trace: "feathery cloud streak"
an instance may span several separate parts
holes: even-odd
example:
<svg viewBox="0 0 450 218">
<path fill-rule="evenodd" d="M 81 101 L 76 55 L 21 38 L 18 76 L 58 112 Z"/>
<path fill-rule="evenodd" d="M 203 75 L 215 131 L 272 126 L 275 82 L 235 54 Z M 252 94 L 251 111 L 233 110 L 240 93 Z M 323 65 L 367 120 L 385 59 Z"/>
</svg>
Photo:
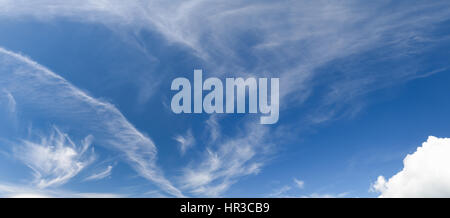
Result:
<svg viewBox="0 0 450 218">
<path fill-rule="evenodd" d="M 105 169 L 102 171 L 94 174 L 84 179 L 84 181 L 99 180 L 107 177 L 111 175 L 113 167 L 113 166 L 109 165 L 111 166 L 109 166 Z"/>
<path fill-rule="evenodd" d="M 9 91 L 15 98 L 18 105 L 26 105 L 26 109 L 38 114 L 48 122 L 60 127 L 70 127 L 71 130 L 83 135 L 93 135 L 96 143 L 107 148 L 119 150 L 124 153 L 131 166 L 143 177 L 153 182 L 171 195 L 178 196 L 183 196 L 181 192 L 169 182 L 155 164 L 157 150 L 151 139 L 140 132 L 128 121 L 114 105 L 101 101 L 90 96 L 75 87 L 63 78 L 28 58 L 16 53 L 0 48 L 0 85 Z"/>
<path fill-rule="evenodd" d="M 249 2 L 245 1 L 214 1 L 194 0 L 184 1 L 132 0 L 125 2 L 117 0 L 70 0 L 62 2 L 53 0 L 28 1 L 22 0 L 0 0 L 0 16 L 19 18 L 36 18 L 42 20 L 49 20 L 60 17 L 70 18 L 75 21 L 101 23 L 115 29 L 123 27 L 120 32 L 129 32 L 138 36 L 140 30 L 155 31 L 161 33 L 167 41 L 181 44 L 190 48 L 218 73 L 239 72 L 258 74 L 269 71 L 278 73 L 283 84 L 280 93 L 285 104 L 302 104 L 320 83 L 331 83 L 328 90 L 323 94 L 320 113 L 330 115 L 313 118 L 312 123 L 322 122 L 333 118 L 338 112 L 335 105 L 346 104 L 371 91 L 413 78 L 420 77 L 424 72 L 418 67 L 394 66 L 389 70 L 381 69 L 374 73 L 357 65 L 329 77 L 317 71 L 328 63 L 347 57 L 379 49 L 387 51 L 376 59 L 382 59 L 386 55 L 393 59 L 404 58 L 413 60 L 417 54 L 440 39 L 431 37 L 428 32 L 432 31 L 432 26 L 446 20 L 450 14 L 450 4 L 446 1 L 425 2 L 415 1 L 413 8 L 410 1 L 391 2 L 387 1 L 367 4 L 352 0 L 335 2 L 323 1 L 288 1 L 284 4 L 270 1 Z M 322 81 L 332 77 L 333 81 Z"/>
<path fill-rule="evenodd" d="M 55 126 L 54 129 L 49 137 L 42 137 L 39 143 L 24 140 L 22 145 L 15 147 L 15 155 L 34 171 L 35 181 L 38 188 L 46 188 L 50 186 L 54 186 L 64 184 L 95 160 L 94 150 L 89 148 L 92 142 L 92 136 L 87 136 L 82 142 L 81 146 L 77 146 L 67 135 L 63 133 Z"/>
</svg>

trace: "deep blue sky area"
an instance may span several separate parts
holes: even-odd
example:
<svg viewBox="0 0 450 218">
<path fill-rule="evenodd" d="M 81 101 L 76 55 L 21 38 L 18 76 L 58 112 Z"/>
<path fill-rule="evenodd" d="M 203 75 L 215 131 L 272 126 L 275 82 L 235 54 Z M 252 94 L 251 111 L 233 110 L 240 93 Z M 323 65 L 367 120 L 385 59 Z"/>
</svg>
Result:
<svg viewBox="0 0 450 218">
<path fill-rule="evenodd" d="M 409 193 L 428 194 L 447 193 L 446 185 L 436 185 L 441 191 L 425 189 L 431 179 L 421 179 L 421 163 L 439 173 L 432 174 L 444 182 L 448 173 L 433 161 L 433 146 L 416 150 L 433 135 L 443 143 L 450 134 L 450 85 L 450 20 L 450 4 L 445 1 L 379 1 L 370 3 L 351 1 L 332 3 L 326 1 L 270 2 L 221 1 L 215 4 L 198 1 L 175 2 L 143 1 L 93 3 L 87 0 L 56 4 L 51 0 L 38 3 L 6 1 L 0 10 L 0 86 L 0 128 L 0 196 L 157 197 L 356 197 L 403 196 L 399 187 L 412 187 Z M 192 83 L 194 69 L 203 69 L 203 78 L 216 77 L 224 81 L 228 77 L 280 77 L 280 117 L 277 123 L 270 125 L 259 124 L 260 114 L 175 114 L 171 109 L 171 99 L 177 93 L 169 88 L 176 77 L 187 77 Z M 408 163 L 403 162 L 407 154 L 412 154 Z M 436 153 L 444 155 L 446 147 Z"/>
</svg>

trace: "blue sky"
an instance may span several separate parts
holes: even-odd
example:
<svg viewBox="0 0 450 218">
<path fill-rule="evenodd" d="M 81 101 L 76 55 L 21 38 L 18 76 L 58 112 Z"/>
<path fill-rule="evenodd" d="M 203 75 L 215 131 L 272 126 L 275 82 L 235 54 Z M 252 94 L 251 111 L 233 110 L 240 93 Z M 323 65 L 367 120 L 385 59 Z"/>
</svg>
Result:
<svg viewBox="0 0 450 218">
<path fill-rule="evenodd" d="M 64 1 L 44 0 L 36 1 L 0 0 L 0 152 L 0 196 L 105 197 L 364 197 L 391 196 L 450 196 L 450 173 L 447 169 L 446 154 L 450 155 L 449 129 L 450 53 L 450 3 L 445 1 L 376 1 L 369 3 L 361 1 L 283 1 L 275 3 L 271 1 L 248 2 L 244 1 L 126 1 Z M 280 77 L 280 120 L 274 125 L 259 125 L 259 114 L 174 114 L 170 108 L 170 101 L 175 92 L 170 90 L 171 81 L 178 77 L 193 78 L 193 69 L 203 69 L 203 77 Z"/>
</svg>

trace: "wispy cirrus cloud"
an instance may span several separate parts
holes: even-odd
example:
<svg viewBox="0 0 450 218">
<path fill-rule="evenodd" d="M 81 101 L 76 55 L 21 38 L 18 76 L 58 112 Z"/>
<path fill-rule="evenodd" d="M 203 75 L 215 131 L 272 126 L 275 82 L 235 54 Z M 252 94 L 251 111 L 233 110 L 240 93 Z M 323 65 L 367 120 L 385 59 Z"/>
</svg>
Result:
<svg viewBox="0 0 450 218">
<path fill-rule="evenodd" d="M 276 189 L 267 195 L 268 197 L 277 198 L 344 198 L 349 196 L 349 193 L 346 192 L 342 193 L 333 194 L 327 193 L 318 193 L 316 192 L 306 195 L 293 194 L 293 189 L 290 185 L 286 185 L 284 186 Z M 299 188 L 298 185 L 297 188 Z"/>
<path fill-rule="evenodd" d="M 331 194 L 314 193 L 313 193 L 309 195 L 304 195 L 300 197 L 302 198 L 343 198 L 348 197 L 349 193 L 343 192 L 345 193 Z"/>
<path fill-rule="evenodd" d="M 203 158 L 199 161 L 193 162 L 183 170 L 183 174 L 180 181 L 183 188 L 194 195 L 215 197 L 223 195 L 230 187 L 233 184 L 241 177 L 259 173 L 262 166 L 266 163 L 268 155 L 273 151 L 271 141 L 266 136 L 268 128 L 260 125 L 248 125 L 241 135 L 226 139 L 207 147 Z"/>
<path fill-rule="evenodd" d="M 14 113 L 16 109 L 16 102 L 14 96 L 12 96 L 12 94 L 6 90 L 3 90 L 3 92 L 0 98 L 3 98 L 0 102 L 1 105 L 4 102 L 4 103 L 7 109 L 8 107 L 9 112 Z M 4 101 L 2 100 L 4 99 Z"/>
<path fill-rule="evenodd" d="M 31 2 L 20 0 L 2 0 L 1 4 L 0 15 L 4 17 L 25 18 L 29 17 L 44 20 L 50 20 L 61 17 L 67 17 L 75 21 L 101 23 L 113 28 L 126 27 L 119 32 L 129 32 L 139 39 L 139 30 L 154 31 L 162 34 L 167 41 L 179 43 L 192 49 L 193 53 L 203 58 L 207 66 L 216 69 L 214 73 L 241 72 L 258 75 L 268 71 L 280 77 L 283 85 L 280 91 L 283 105 L 293 104 L 300 105 L 321 85 L 327 84 L 328 89 L 324 90 L 318 98 L 322 99 L 308 119 L 313 124 L 331 120 L 339 115 L 357 113 L 356 109 L 346 107 L 372 91 L 425 75 L 431 71 L 420 69 L 417 55 L 444 38 L 430 35 L 434 26 L 447 19 L 450 13 L 450 4 L 446 1 L 424 2 L 418 1 L 378 2 L 368 4 L 350 0 L 337 2 L 321 1 L 288 1 L 284 4 L 267 1 L 252 2 L 242 1 L 237 2 L 193 0 L 177 2 L 132 0 L 125 4 L 121 1 L 113 0 L 98 1 L 90 0 L 60 2 L 53 0 Z M 338 61 L 351 68 L 329 74 L 320 72 L 321 68 Z M 387 58 L 394 60 L 408 60 L 412 65 L 398 65 L 385 62 Z M 357 59 L 363 54 L 381 50 L 385 51 L 372 56 L 372 60 Z M 362 66 L 376 64 L 381 65 L 390 65 L 390 69 L 367 69 Z M 139 40 L 139 44 L 146 44 L 145 40 Z M 387 6 L 392 10 L 384 10 Z"/>
<path fill-rule="evenodd" d="M 276 189 L 270 193 L 269 192 L 268 197 L 277 198 L 283 198 L 292 197 L 292 196 L 287 194 L 287 192 L 289 192 L 292 188 L 292 187 L 285 185 L 287 186 L 284 186 L 280 188 Z"/>
<path fill-rule="evenodd" d="M 176 196 L 183 196 L 181 192 L 166 179 L 155 163 L 157 150 L 152 140 L 136 129 L 114 105 L 94 98 L 81 91 L 63 78 L 28 58 L 19 54 L 0 48 L 0 85 L 14 95 L 18 105 L 27 105 L 22 109 L 24 119 L 31 110 L 34 115 L 39 114 L 40 119 L 58 126 L 63 126 L 79 135 L 93 135 L 98 144 L 105 147 L 123 152 L 130 165 L 143 177 L 151 181 L 170 194 Z M 45 149 L 29 143 L 31 147 L 40 150 Z M 47 149 L 49 156 L 54 151 Z"/>
<path fill-rule="evenodd" d="M 78 147 L 67 135 L 63 133 L 55 126 L 49 137 L 41 136 L 41 142 L 22 141 L 22 145 L 16 146 L 14 149 L 15 156 L 22 161 L 33 170 L 36 184 L 38 188 L 46 188 L 50 186 L 54 186 L 61 185 L 67 182 L 75 176 L 95 160 L 95 156 L 93 148 L 90 148 L 92 143 L 92 136 L 87 136 Z"/>
<path fill-rule="evenodd" d="M 132 0 L 126 3 L 116 0 L 98 1 L 94 0 L 68 1 L 44 0 L 32 2 L 21 0 L 1 0 L 0 17 L 29 18 L 44 20 L 66 17 L 75 21 L 101 23 L 115 29 L 123 27 L 119 32 L 129 32 L 139 39 L 139 30 L 154 31 L 162 34 L 167 41 L 177 43 L 188 47 L 205 60 L 205 65 L 214 69 L 213 73 L 242 72 L 258 75 L 269 72 L 280 77 L 282 82 L 281 97 L 285 96 L 289 104 L 301 104 L 320 83 L 332 83 L 329 90 L 324 91 L 321 113 L 325 110 L 332 110 L 329 115 L 318 120 L 327 120 L 337 116 L 336 104 L 346 104 L 371 91 L 426 74 L 419 66 L 392 65 L 389 70 L 377 69 L 376 73 L 357 64 L 368 60 L 358 60 L 355 56 L 382 48 L 383 52 L 369 62 L 382 62 L 388 56 L 392 59 L 418 59 L 416 55 L 443 38 L 427 34 L 433 31 L 433 26 L 447 19 L 450 14 L 450 4 L 446 1 L 425 2 L 417 1 L 401 1 L 397 3 L 386 1 L 367 4 L 351 0 L 335 2 L 323 1 L 286 1 L 286 4 L 268 1 L 251 2 L 243 1 L 238 2 L 193 0 L 186 1 Z M 352 68 L 326 76 L 319 69 L 334 61 L 340 61 L 347 57 L 357 61 L 344 64 L 352 64 Z M 146 44 L 145 40 L 139 40 L 139 44 Z M 333 78 L 330 82 L 324 78 Z M 384 10 L 387 6 L 392 10 Z M 247 37 L 251 42 L 245 41 Z"/>
<path fill-rule="evenodd" d="M 62 189 L 37 189 L 33 186 L 23 186 L 15 184 L 6 184 L 0 183 L 0 197 L 5 198 L 3 197 L 12 198 L 115 198 L 126 197 L 128 196 L 123 194 L 107 193 L 76 193 Z"/>
<path fill-rule="evenodd" d="M 214 114 L 210 116 L 206 122 L 206 124 L 208 128 L 210 139 L 211 142 L 213 143 L 219 138 L 221 134 L 220 131 L 221 131 L 220 126 L 218 115 Z"/>
<path fill-rule="evenodd" d="M 109 165 L 107 168 L 102 171 L 93 174 L 85 178 L 84 181 L 90 181 L 103 179 L 111 175 L 113 167 L 114 166 Z"/>
<path fill-rule="evenodd" d="M 184 155 L 189 148 L 193 147 L 195 143 L 195 139 L 192 132 L 192 129 L 188 129 L 188 131 L 183 135 L 178 135 L 174 138 L 179 144 L 179 148 L 181 155 Z"/>
<path fill-rule="evenodd" d="M 305 184 L 305 182 L 296 178 L 294 178 L 294 182 L 297 187 L 297 188 L 302 189 L 304 188 Z"/>
</svg>

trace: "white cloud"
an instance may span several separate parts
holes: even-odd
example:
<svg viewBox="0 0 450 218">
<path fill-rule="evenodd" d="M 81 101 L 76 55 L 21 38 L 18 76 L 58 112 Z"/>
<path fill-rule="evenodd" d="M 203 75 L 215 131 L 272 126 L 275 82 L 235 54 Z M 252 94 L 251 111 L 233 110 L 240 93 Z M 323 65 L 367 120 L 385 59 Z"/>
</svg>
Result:
<svg viewBox="0 0 450 218">
<path fill-rule="evenodd" d="M 307 195 L 303 195 L 293 194 L 293 191 L 291 186 L 286 185 L 273 191 L 272 193 L 268 194 L 268 197 L 281 198 L 343 198 L 348 196 L 347 192 L 335 194 L 321 193 L 312 193 Z M 297 188 L 303 189 L 304 182 L 299 180 L 294 179 L 294 180 L 296 184 Z M 296 182 L 298 181 L 302 185 L 298 185 L 300 184 Z"/>
<path fill-rule="evenodd" d="M 24 0 L 1 0 L 0 17 L 34 18 L 46 20 L 62 17 L 68 17 L 75 21 L 102 23 L 114 28 L 122 26 L 158 31 L 169 41 L 183 44 L 193 49 L 203 57 L 215 57 L 226 58 L 227 73 L 234 67 L 240 69 L 243 45 L 261 62 L 261 70 L 291 60 L 299 63 L 289 69 L 276 69 L 283 72 L 282 78 L 295 78 L 299 80 L 285 80 L 285 85 L 289 85 L 284 93 L 304 89 L 301 85 L 310 77 L 311 71 L 331 60 L 360 52 L 384 44 L 396 44 L 412 50 L 411 43 L 415 40 L 428 40 L 422 33 L 423 28 L 446 19 L 449 13 L 449 3 L 445 1 L 426 3 L 416 2 L 413 7 L 401 3 L 389 11 L 384 10 L 391 2 L 380 2 L 369 5 L 355 1 L 326 2 L 322 1 L 300 1 L 283 4 L 279 2 L 250 2 L 246 1 L 230 2 L 225 0 L 213 1 L 197 0 L 171 1 L 155 0 L 151 1 L 139 0 L 129 0 L 126 4 L 119 0 L 67 0 L 63 2 L 56 0 L 43 0 L 31 2 Z M 239 39 L 242 33 L 254 34 L 254 44 L 241 45 Z M 269 54 L 273 59 L 269 62 L 260 57 Z M 210 62 L 218 63 L 215 58 L 208 58 Z M 433 13 L 417 13 L 422 11 Z M 254 71 L 260 73 L 266 70 Z"/>
<path fill-rule="evenodd" d="M 6 184 L 0 184 L 0 197 L 15 198 L 48 198 L 52 196 L 47 193 L 44 193 L 44 191 L 40 189 L 19 186 Z"/>
<path fill-rule="evenodd" d="M 107 177 L 111 175 L 113 167 L 113 166 L 109 165 L 111 166 L 108 166 L 107 168 L 100 172 L 96 173 L 93 174 L 84 179 L 84 181 L 86 181 L 99 180 Z"/>
<path fill-rule="evenodd" d="M 271 193 L 267 196 L 269 197 L 274 198 L 286 198 L 293 197 L 286 193 L 292 189 L 290 186 L 284 186 L 280 188 L 275 190 Z"/>
<path fill-rule="evenodd" d="M 311 193 L 313 194 L 301 196 L 301 198 L 343 198 L 348 196 L 348 193 L 331 194 L 325 194 L 315 193 Z"/>
<path fill-rule="evenodd" d="M 433 25 L 447 19 L 450 11 L 448 2 L 418 3 L 411 7 L 402 4 L 388 11 L 383 9 L 392 5 L 388 2 L 373 3 L 369 6 L 355 1 L 326 2 L 322 1 L 300 1 L 283 4 L 276 2 L 243 2 L 193 0 L 189 1 L 148 1 L 130 0 L 125 3 L 119 0 L 69 0 L 62 2 L 55 0 L 28 1 L 24 0 L 0 0 L 0 17 L 36 18 L 43 20 L 50 20 L 57 17 L 68 17 L 75 21 L 102 23 L 112 28 L 131 27 L 135 30 L 148 30 L 160 32 L 169 42 L 176 42 L 190 48 L 218 73 L 231 72 L 244 72 L 258 74 L 271 70 L 276 71 L 283 84 L 280 95 L 285 105 L 292 106 L 302 104 L 314 90 L 315 86 L 328 77 L 316 71 L 328 63 L 350 56 L 355 57 L 372 49 L 378 48 L 389 53 L 381 56 L 391 55 L 405 57 L 414 52 L 420 53 L 422 48 L 416 46 L 439 41 L 427 34 Z M 356 113 L 359 107 L 343 108 L 336 105 L 358 105 L 350 103 L 359 97 L 371 91 L 413 78 L 419 78 L 421 74 L 420 67 L 412 67 L 408 65 L 402 65 L 384 70 L 377 68 L 376 73 L 356 66 L 335 75 L 327 85 L 317 110 L 307 114 L 311 123 L 321 123 L 339 116 L 340 111 L 350 110 L 349 114 Z M 83 97 L 83 102 L 95 108 L 89 112 L 104 112 L 100 124 L 106 127 L 106 134 L 118 136 L 113 140 L 108 140 L 107 144 L 124 151 L 136 170 L 143 176 L 155 182 L 173 194 L 180 196 L 182 194 L 164 178 L 155 163 L 156 149 L 152 141 L 133 127 L 114 106 Z M 197 185 L 190 183 L 188 178 L 186 185 L 203 194 L 204 184 L 218 181 L 216 194 L 226 189 L 239 177 L 250 173 L 236 173 L 231 169 L 226 177 L 225 169 L 218 170 L 203 165 L 215 161 L 219 162 L 219 168 L 228 165 L 227 161 L 235 162 L 230 151 L 221 148 L 228 143 L 218 143 L 222 146 L 210 149 L 200 167 L 187 169 L 185 175 L 194 181 L 201 180 L 203 185 Z M 244 146 L 252 158 L 261 156 L 257 140 L 252 146 Z M 242 161 L 241 165 L 254 164 L 248 172 L 259 170 L 262 164 L 241 158 L 238 153 L 236 161 Z M 256 61 L 253 68 L 245 65 L 249 58 Z M 243 141 L 242 137 L 238 137 L 228 142 Z M 139 31 L 129 31 L 133 33 L 139 39 Z M 246 38 L 252 39 L 253 43 L 243 42 Z M 129 137 L 133 138 L 131 145 L 127 144 Z M 217 132 L 211 138 L 218 139 Z M 114 116 L 113 121 L 104 122 Z M 119 135 L 115 129 L 123 130 Z M 75 111 L 84 111 L 77 107 Z"/>
<path fill-rule="evenodd" d="M 408 154 L 403 161 L 403 169 L 387 180 L 383 176 L 379 176 L 376 182 L 372 184 L 371 191 L 381 192 L 380 197 L 450 197 L 450 142 L 450 138 L 439 138 L 430 136 L 427 141 L 422 144 L 413 154 Z"/>
<path fill-rule="evenodd" d="M 69 191 L 58 189 L 39 189 L 35 187 L 15 185 L 11 184 L 0 184 L 0 198 L 59 198 L 114 198 L 127 197 L 126 195 L 110 193 L 76 193 Z"/>
<path fill-rule="evenodd" d="M 302 189 L 304 188 L 304 183 L 305 185 L 304 181 L 296 179 L 295 177 L 294 180 L 295 185 L 296 183 L 297 188 Z"/>
<path fill-rule="evenodd" d="M 190 128 L 186 133 L 185 135 L 179 135 L 174 138 L 179 144 L 179 145 L 180 152 L 183 156 L 189 148 L 193 147 L 195 143 L 195 139 L 192 133 L 192 131 Z"/>
<path fill-rule="evenodd" d="M 16 110 L 16 101 L 13 95 L 8 91 L 4 89 L 3 92 L 3 96 L 0 96 L 0 106 L 2 106 L 3 100 L 2 98 L 5 98 L 6 106 L 10 112 L 14 113 Z"/>
<path fill-rule="evenodd" d="M 136 0 L 129 0 L 126 4 L 119 0 L 67 0 L 63 2 L 55 0 L 44 0 L 31 2 L 24 0 L 2 0 L 0 4 L 0 17 L 37 18 L 43 20 L 49 20 L 60 17 L 68 17 L 75 21 L 102 23 L 112 28 L 127 27 L 160 32 L 169 42 L 176 42 L 192 48 L 196 53 L 212 64 L 216 72 L 241 72 L 261 74 L 269 69 L 274 69 L 278 72 L 282 82 L 281 97 L 288 95 L 292 104 L 301 104 L 309 95 L 314 87 L 311 80 L 324 77 L 315 70 L 334 60 L 362 53 L 381 47 L 388 53 L 391 57 L 407 57 L 412 53 L 417 53 L 426 46 L 416 46 L 440 41 L 427 34 L 432 26 L 447 19 L 450 12 L 450 4 L 446 1 L 438 1 L 431 3 L 415 2 L 414 7 L 404 2 L 394 5 L 390 2 L 364 3 L 353 1 L 326 2 L 322 1 L 301 1 L 284 3 L 267 1 L 257 2 L 239 1 L 241 2 L 192 0 L 170 2 L 159 0 L 150 1 Z M 312 122 L 323 122 L 331 119 L 338 114 L 336 109 L 330 109 L 337 104 L 347 104 L 359 96 L 393 83 L 419 77 L 424 73 L 417 68 L 400 65 L 387 70 L 377 69 L 377 73 L 369 72 L 362 73 L 360 68 L 347 70 L 330 85 L 330 89 L 323 97 L 324 110 L 333 110 L 325 116 L 323 111 L 319 111 L 311 118 Z M 256 67 L 246 68 L 244 63 L 249 57 L 259 61 Z M 241 38 L 246 34 L 255 39 L 253 44 L 247 45 L 242 43 Z M 387 7 L 393 7 L 388 11 L 383 9 Z M 263 57 L 271 57 L 269 62 Z M 243 48 L 250 52 L 242 53 Z M 133 34 L 140 31 L 129 31 Z"/>
<path fill-rule="evenodd" d="M 38 188 L 46 188 L 50 186 L 55 186 L 63 184 L 67 182 L 95 160 L 93 149 L 89 149 L 92 142 L 92 136 L 85 137 L 80 146 L 75 144 L 65 133 L 60 132 L 55 126 L 49 137 L 42 136 L 40 142 L 33 142 L 25 140 L 22 142 L 23 144 L 15 148 L 15 156 L 23 162 L 34 171 L 35 181 Z"/>
<path fill-rule="evenodd" d="M 181 179 L 182 187 L 195 195 L 214 196 L 220 196 L 233 184 L 237 181 L 240 177 L 259 173 L 260 169 L 265 163 L 267 155 L 272 152 L 272 145 L 269 138 L 266 137 L 268 128 L 258 124 L 254 124 L 246 127 L 245 131 L 242 131 L 240 135 L 235 137 L 213 145 L 211 147 L 207 147 L 204 158 L 190 165 L 184 169 L 184 173 Z"/>
<path fill-rule="evenodd" d="M 77 193 L 69 195 L 70 196 L 82 198 L 122 198 L 126 197 L 126 196 L 118 194 L 108 193 Z"/>
<path fill-rule="evenodd" d="M 21 99 L 21 103 L 27 105 L 27 110 L 33 110 L 33 115 L 59 126 L 67 127 L 78 135 L 93 135 L 98 145 L 117 150 L 123 153 L 130 164 L 141 176 L 153 182 L 168 193 L 175 196 L 183 196 L 183 194 L 166 179 L 155 163 L 157 151 L 156 147 L 152 140 L 134 127 L 114 105 L 94 98 L 77 88 L 60 76 L 22 55 L 0 48 L 0 79 L 0 86 L 8 90 Z M 27 118 L 24 113 L 23 118 Z"/>
<path fill-rule="evenodd" d="M 56 0 L 43 0 L 30 2 L 26 0 L 1 0 L 0 5 L 0 17 L 48 20 L 62 17 L 69 18 L 75 21 L 105 24 L 121 33 L 128 32 L 134 36 L 129 38 L 139 38 L 139 30 L 157 31 L 163 35 L 167 41 L 181 44 L 190 48 L 208 64 L 218 73 L 233 72 L 245 72 L 251 74 L 261 74 L 269 69 L 276 71 L 283 84 L 279 94 L 285 105 L 300 104 L 314 91 L 316 80 L 329 82 L 322 98 L 322 104 L 309 118 L 312 123 L 319 123 L 330 120 L 342 113 L 352 114 L 358 112 L 352 107 L 340 107 L 336 105 L 348 105 L 367 93 L 393 84 L 428 75 L 420 70 L 420 66 L 396 65 L 386 70 L 377 68 L 376 72 L 354 65 L 341 74 L 333 75 L 332 81 L 326 81 L 324 75 L 316 70 L 328 63 L 350 56 L 354 57 L 380 47 L 387 52 L 379 59 L 394 59 L 400 57 L 414 59 L 410 54 L 418 53 L 442 39 L 434 37 L 429 33 L 434 25 L 446 20 L 450 13 L 450 3 L 446 1 L 436 1 L 432 3 L 415 2 L 414 7 L 407 3 L 378 2 L 369 4 L 352 0 L 335 2 L 321 1 L 300 1 L 283 3 L 270 1 L 256 2 L 242 1 L 232 2 L 221 0 L 212 2 L 203 0 L 168 1 L 158 0 L 149 1 L 141 0 L 129 0 L 126 4 L 119 0 L 67 0 L 63 2 Z M 245 67 L 248 58 L 257 60 L 255 67 Z M 252 38 L 253 43 L 243 43 L 242 38 Z M 139 40 L 138 47 L 146 40 Z M 393 10 L 384 10 L 387 6 Z M 249 51 L 242 54 L 242 50 Z M 270 57 L 270 61 L 264 58 Z"/>
<path fill-rule="evenodd" d="M 206 122 L 207 128 L 208 126 L 208 130 L 210 133 L 210 142 L 213 143 L 220 137 L 220 125 L 218 119 L 219 119 L 217 114 L 212 114 Z"/>
</svg>

